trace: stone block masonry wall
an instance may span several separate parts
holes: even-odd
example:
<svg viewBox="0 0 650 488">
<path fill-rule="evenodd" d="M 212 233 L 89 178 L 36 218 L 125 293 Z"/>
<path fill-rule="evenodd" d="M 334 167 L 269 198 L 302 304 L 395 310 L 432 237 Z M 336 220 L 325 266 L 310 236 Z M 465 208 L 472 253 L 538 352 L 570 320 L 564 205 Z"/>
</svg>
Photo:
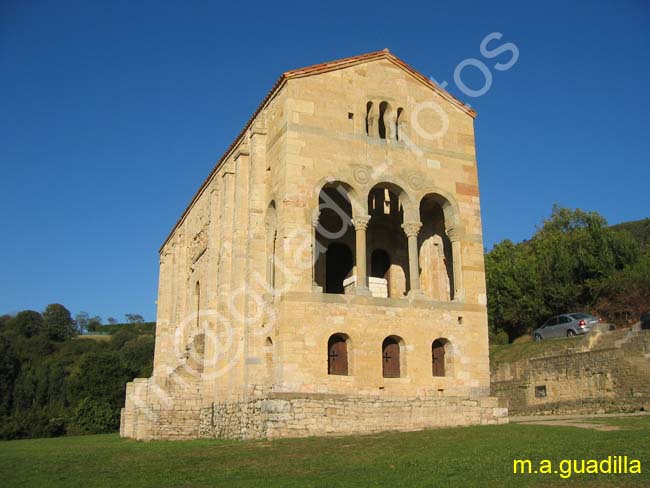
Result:
<svg viewBox="0 0 650 488">
<path fill-rule="evenodd" d="M 173 383 L 174 379 L 166 381 L 154 378 L 143 379 L 139 378 L 127 384 L 125 407 L 121 410 L 120 437 L 142 440 L 166 439 L 171 440 L 193 439 L 199 436 L 199 422 L 201 410 L 200 397 L 195 385 L 184 383 L 181 388 L 179 383 Z"/>
<path fill-rule="evenodd" d="M 392 430 L 399 431 L 410 431 L 428 428 L 482 424 L 500 424 L 508 422 L 507 409 L 498 407 L 497 398 L 485 397 L 472 399 L 459 397 L 415 398 L 354 397 L 342 395 L 298 395 L 277 393 L 268 397 L 242 402 L 217 403 L 201 411 L 200 437 L 209 438 L 251 439 L 373 433 Z"/>
<path fill-rule="evenodd" d="M 530 415 L 625 412 L 650 409 L 650 331 L 622 331 L 585 337 L 579 347 L 557 355 L 525 359 L 514 363 L 505 363 L 492 368 L 491 394 L 499 398 L 502 404 L 508 407 L 511 415 Z"/>
</svg>

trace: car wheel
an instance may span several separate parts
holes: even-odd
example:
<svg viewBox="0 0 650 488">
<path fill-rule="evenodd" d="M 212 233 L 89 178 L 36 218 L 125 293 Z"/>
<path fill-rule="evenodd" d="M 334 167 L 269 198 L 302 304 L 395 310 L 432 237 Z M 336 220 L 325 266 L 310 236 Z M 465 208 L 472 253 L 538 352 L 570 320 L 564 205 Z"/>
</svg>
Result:
<svg viewBox="0 0 650 488">
<path fill-rule="evenodd" d="M 539 334 L 535 334 L 534 337 L 534 341 L 538 342 L 542 340 L 542 336 Z"/>
<path fill-rule="evenodd" d="M 572 330 L 571 329 L 567 331 L 567 337 L 572 337 L 576 335 L 576 333 Z"/>
</svg>

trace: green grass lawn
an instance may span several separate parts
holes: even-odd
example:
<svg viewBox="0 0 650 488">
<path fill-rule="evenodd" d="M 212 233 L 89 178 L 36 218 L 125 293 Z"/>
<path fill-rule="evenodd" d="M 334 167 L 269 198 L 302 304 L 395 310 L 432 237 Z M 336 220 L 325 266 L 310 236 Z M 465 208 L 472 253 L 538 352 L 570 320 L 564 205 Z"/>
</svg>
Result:
<svg viewBox="0 0 650 488">
<path fill-rule="evenodd" d="M 600 419 L 599 423 L 618 425 L 621 430 L 607 432 L 571 427 L 524 425 L 485 426 L 338 438 L 332 437 L 249 442 L 215 441 L 157 442 L 145 443 L 121 439 L 116 435 L 106 435 L 0 442 L 0 486 L 7 487 L 171 487 L 355 487 L 538 486 L 582 485 L 591 486 L 650 486 L 650 416 L 620 419 Z M 513 475 L 513 458 L 528 458 L 535 463 L 545 458 L 557 463 L 563 459 L 603 459 L 610 455 L 625 455 L 642 461 L 642 475 L 574 475 L 566 480 L 557 475 Z"/>
</svg>

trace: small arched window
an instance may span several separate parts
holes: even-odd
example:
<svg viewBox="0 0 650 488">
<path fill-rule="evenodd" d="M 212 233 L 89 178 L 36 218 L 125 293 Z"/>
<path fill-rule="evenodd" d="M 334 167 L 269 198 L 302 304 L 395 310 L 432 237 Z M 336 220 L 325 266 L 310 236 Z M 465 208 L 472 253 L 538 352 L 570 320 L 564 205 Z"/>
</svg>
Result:
<svg viewBox="0 0 650 488">
<path fill-rule="evenodd" d="M 400 339 L 394 336 L 391 336 L 384 339 L 382 346 L 382 372 L 384 378 L 398 378 L 401 376 L 400 357 Z"/>
<path fill-rule="evenodd" d="M 328 341 L 328 375 L 348 375 L 348 337 L 343 334 L 333 334 Z"/>
<path fill-rule="evenodd" d="M 380 103 L 379 108 L 378 132 L 379 138 L 383 139 L 387 139 L 387 129 L 386 125 L 385 120 L 386 113 L 388 109 L 388 103 L 384 101 Z"/>
<path fill-rule="evenodd" d="M 432 344 L 432 372 L 433 376 L 441 377 L 446 375 L 445 370 L 445 347 L 448 342 L 446 339 L 435 339 Z"/>
<path fill-rule="evenodd" d="M 275 272 L 276 260 L 277 222 L 276 206 L 274 201 L 271 201 L 267 209 L 266 220 L 266 235 L 267 268 L 266 272 L 267 276 L 267 285 L 271 288 L 275 288 L 275 278 L 276 280 Z"/>
<path fill-rule="evenodd" d="M 369 101 L 368 101 L 366 105 L 366 114 L 365 125 L 366 135 L 372 135 L 373 122 L 372 118 L 372 114 L 373 102 Z"/>
<path fill-rule="evenodd" d="M 396 140 L 400 140 L 401 136 L 400 129 L 402 126 L 402 121 L 403 107 L 402 109 L 401 107 L 397 109 L 397 112 L 395 124 L 395 136 Z"/>
</svg>

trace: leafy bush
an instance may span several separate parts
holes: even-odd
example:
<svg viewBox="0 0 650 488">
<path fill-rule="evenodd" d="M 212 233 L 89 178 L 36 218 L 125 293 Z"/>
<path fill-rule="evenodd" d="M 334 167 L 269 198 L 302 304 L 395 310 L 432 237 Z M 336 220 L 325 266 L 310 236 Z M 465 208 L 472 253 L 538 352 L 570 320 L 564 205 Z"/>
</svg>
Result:
<svg viewBox="0 0 650 488">
<path fill-rule="evenodd" d="M 149 359 L 154 355 L 155 338 L 152 336 L 138 336 L 125 344 L 121 352 L 124 363 L 131 373 L 137 377 L 149 377 L 152 373 L 152 363 Z"/>
<path fill-rule="evenodd" d="M 79 374 L 74 378 L 73 393 L 78 398 L 90 397 L 98 401 L 103 401 L 116 408 L 123 406 L 125 386 L 127 382 L 132 380 L 133 376 L 124 363 L 121 356 L 118 352 L 111 351 L 109 352 L 89 353 L 82 356 L 79 366 Z"/>
<path fill-rule="evenodd" d="M 32 409 L 28 411 L 15 414 L 3 420 L 0 424 L 0 439 L 6 440 L 17 439 L 32 437 L 54 437 L 66 434 L 66 420 L 62 412 L 54 409 Z"/>
<path fill-rule="evenodd" d="M 88 339 L 81 337 L 74 340 L 66 341 L 59 346 L 59 354 L 65 356 L 69 355 L 74 356 L 90 352 L 96 352 L 102 350 L 104 346 L 104 344 L 93 339 Z"/>
<path fill-rule="evenodd" d="M 598 313 L 610 321 L 621 324 L 631 324 L 641 320 L 643 314 L 647 312 L 649 306 L 650 286 L 650 256 L 645 256 L 637 262 L 613 274 L 604 281 L 599 288 L 599 298 L 594 308 Z"/>
<path fill-rule="evenodd" d="M 74 412 L 72 423 L 72 428 L 74 433 L 104 433 L 114 431 L 119 428 L 119 423 L 120 419 L 119 410 L 115 408 L 105 401 L 98 401 L 86 396 L 78 404 Z"/>
<path fill-rule="evenodd" d="M 111 348 L 114 350 L 120 350 L 128 342 L 138 337 L 138 333 L 131 329 L 124 329 L 115 333 L 111 338 Z"/>
<path fill-rule="evenodd" d="M 489 331 L 489 345 L 504 345 L 509 343 L 509 335 L 504 331 L 502 330 L 497 332 Z"/>
</svg>

